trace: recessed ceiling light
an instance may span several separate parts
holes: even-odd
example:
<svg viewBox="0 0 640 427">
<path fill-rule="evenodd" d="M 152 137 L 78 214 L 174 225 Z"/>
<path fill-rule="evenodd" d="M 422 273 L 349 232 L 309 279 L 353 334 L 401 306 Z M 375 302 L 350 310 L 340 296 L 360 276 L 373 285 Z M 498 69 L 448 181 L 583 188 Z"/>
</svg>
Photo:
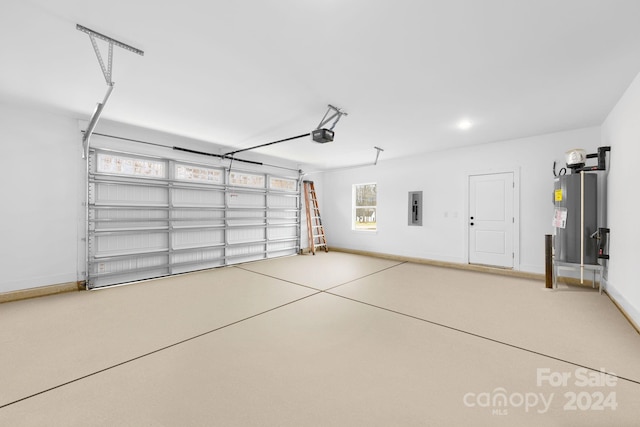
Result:
<svg viewBox="0 0 640 427">
<path fill-rule="evenodd" d="M 473 124 L 470 120 L 464 119 L 460 121 L 459 121 L 457 125 L 459 129 L 464 130 L 466 130 L 472 127 Z"/>
</svg>

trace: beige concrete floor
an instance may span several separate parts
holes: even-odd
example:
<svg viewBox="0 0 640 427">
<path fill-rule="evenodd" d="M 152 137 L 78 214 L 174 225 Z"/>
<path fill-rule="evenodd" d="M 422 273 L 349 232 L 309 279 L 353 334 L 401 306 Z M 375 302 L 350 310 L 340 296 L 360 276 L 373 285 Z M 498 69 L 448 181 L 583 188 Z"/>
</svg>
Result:
<svg viewBox="0 0 640 427">
<path fill-rule="evenodd" d="M 462 425 L 637 426 L 640 413 L 640 338 L 607 297 L 589 289 L 565 287 L 549 292 L 541 282 L 331 252 L 269 260 L 91 292 L 74 293 L 0 304 L 0 425 L 93 426 L 183 426 L 187 425 L 260 426 L 457 426 Z M 618 376 L 599 374 L 601 368 Z"/>
</svg>

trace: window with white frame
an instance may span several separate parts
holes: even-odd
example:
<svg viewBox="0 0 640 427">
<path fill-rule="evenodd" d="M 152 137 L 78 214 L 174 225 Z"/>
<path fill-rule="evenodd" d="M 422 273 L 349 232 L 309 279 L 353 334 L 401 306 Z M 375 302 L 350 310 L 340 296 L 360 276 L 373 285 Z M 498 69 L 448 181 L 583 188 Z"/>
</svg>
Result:
<svg viewBox="0 0 640 427">
<path fill-rule="evenodd" d="M 369 183 L 365 184 L 355 184 L 352 188 L 352 230 L 358 230 L 373 231 L 377 230 L 377 217 L 376 213 L 377 207 L 377 187 L 376 183 Z"/>
</svg>

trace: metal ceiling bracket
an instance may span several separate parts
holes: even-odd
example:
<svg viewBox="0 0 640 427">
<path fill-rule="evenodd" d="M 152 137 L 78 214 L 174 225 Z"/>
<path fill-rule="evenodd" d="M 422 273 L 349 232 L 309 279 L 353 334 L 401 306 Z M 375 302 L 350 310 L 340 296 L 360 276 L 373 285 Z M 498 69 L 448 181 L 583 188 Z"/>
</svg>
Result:
<svg viewBox="0 0 640 427">
<path fill-rule="evenodd" d="M 89 140 L 96 126 L 105 105 L 113 89 L 114 85 L 112 78 L 113 74 L 112 70 L 113 64 L 113 47 L 114 45 L 142 56 L 145 55 L 143 51 L 80 25 L 76 24 L 76 29 L 89 35 L 90 40 L 106 82 L 108 89 L 102 103 L 98 103 L 92 115 L 87 128 L 84 132 L 83 139 L 83 158 L 88 158 L 89 144 Z M 108 43 L 108 61 L 106 66 L 99 48 L 96 39 L 102 40 Z"/>
<path fill-rule="evenodd" d="M 374 164 L 375 165 L 377 165 L 378 159 L 381 151 L 383 151 L 385 150 L 379 147 L 375 146 L 373 147 L 377 150 L 376 157 Z"/>
<path fill-rule="evenodd" d="M 97 32 L 77 24 L 75 28 L 87 34 L 88 34 L 100 66 L 107 84 L 108 85 L 112 85 L 113 46 L 115 45 L 124 49 L 142 56 L 145 55 L 143 51 Z M 108 64 L 106 67 L 99 48 L 96 39 L 102 40 L 108 43 Z"/>
<path fill-rule="evenodd" d="M 89 35 L 95 53 L 104 76 L 107 84 L 109 85 L 112 84 L 112 62 L 113 48 L 113 44 L 109 43 L 108 69 L 105 65 L 100 51 L 94 36 L 93 35 Z"/>
<path fill-rule="evenodd" d="M 109 43 L 142 56 L 144 56 L 144 52 L 141 50 L 126 44 L 107 36 L 78 24 L 75 26 L 78 30 L 86 33 Z"/>
<path fill-rule="evenodd" d="M 323 118 L 319 124 L 316 129 L 320 129 L 325 127 L 328 123 L 335 119 L 329 130 L 333 130 L 335 126 L 342 116 L 349 115 L 345 112 L 344 112 L 339 108 L 333 106 L 329 104 L 328 109 Z M 332 111 L 333 113 L 330 117 L 329 115 Z"/>
</svg>

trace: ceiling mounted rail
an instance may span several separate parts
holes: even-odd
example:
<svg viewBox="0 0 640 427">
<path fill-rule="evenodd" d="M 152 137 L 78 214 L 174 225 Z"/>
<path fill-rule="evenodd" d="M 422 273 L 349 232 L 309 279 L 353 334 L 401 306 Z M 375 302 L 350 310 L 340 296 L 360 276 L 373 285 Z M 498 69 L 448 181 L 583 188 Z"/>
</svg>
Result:
<svg viewBox="0 0 640 427">
<path fill-rule="evenodd" d="M 143 56 L 144 52 L 141 50 L 107 36 L 83 26 L 77 23 L 76 28 L 79 30 L 109 43 Z"/>
<path fill-rule="evenodd" d="M 301 138 L 306 137 L 310 135 L 310 133 L 306 133 L 300 135 L 279 140 L 247 148 L 233 151 L 224 154 L 223 157 L 231 157 L 235 154 L 242 152 L 251 150 L 275 144 L 292 140 Z"/>
<path fill-rule="evenodd" d="M 223 156 L 229 158 L 233 159 L 233 155 L 239 153 L 292 140 L 301 138 L 311 136 L 313 141 L 320 143 L 325 143 L 333 141 L 334 134 L 333 129 L 341 117 L 348 114 L 340 109 L 329 104 L 328 109 L 323 118 L 316 129 L 311 132 L 283 139 L 250 147 L 225 153 Z M 333 120 L 334 121 L 330 128 L 326 130 L 325 126 Z M 329 116 L 332 111 L 334 113 Z"/>
<path fill-rule="evenodd" d="M 360 168 L 365 167 L 376 166 L 378 162 L 380 154 L 384 149 L 376 146 L 372 147 L 376 150 L 376 155 L 375 159 L 373 163 L 369 163 L 350 165 L 326 169 L 322 169 L 310 171 L 303 174 L 305 176 L 310 174 L 330 172 Z"/>
<path fill-rule="evenodd" d="M 119 47 L 142 56 L 145 55 L 143 51 L 95 31 L 81 25 L 77 24 L 76 29 L 89 35 L 90 40 L 98 61 L 107 85 L 107 92 L 102 103 L 98 103 L 89 121 L 88 126 L 83 135 L 83 158 L 87 158 L 89 149 L 89 141 L 92 134 L 103 111 L 104 107 L 110 96 L 114 86 L 112 69 L 113 65 L 113 45 Z M 108 43 L 108 61 L 106 66 L 96 40 L 99 39 Z"/>
</svg>

